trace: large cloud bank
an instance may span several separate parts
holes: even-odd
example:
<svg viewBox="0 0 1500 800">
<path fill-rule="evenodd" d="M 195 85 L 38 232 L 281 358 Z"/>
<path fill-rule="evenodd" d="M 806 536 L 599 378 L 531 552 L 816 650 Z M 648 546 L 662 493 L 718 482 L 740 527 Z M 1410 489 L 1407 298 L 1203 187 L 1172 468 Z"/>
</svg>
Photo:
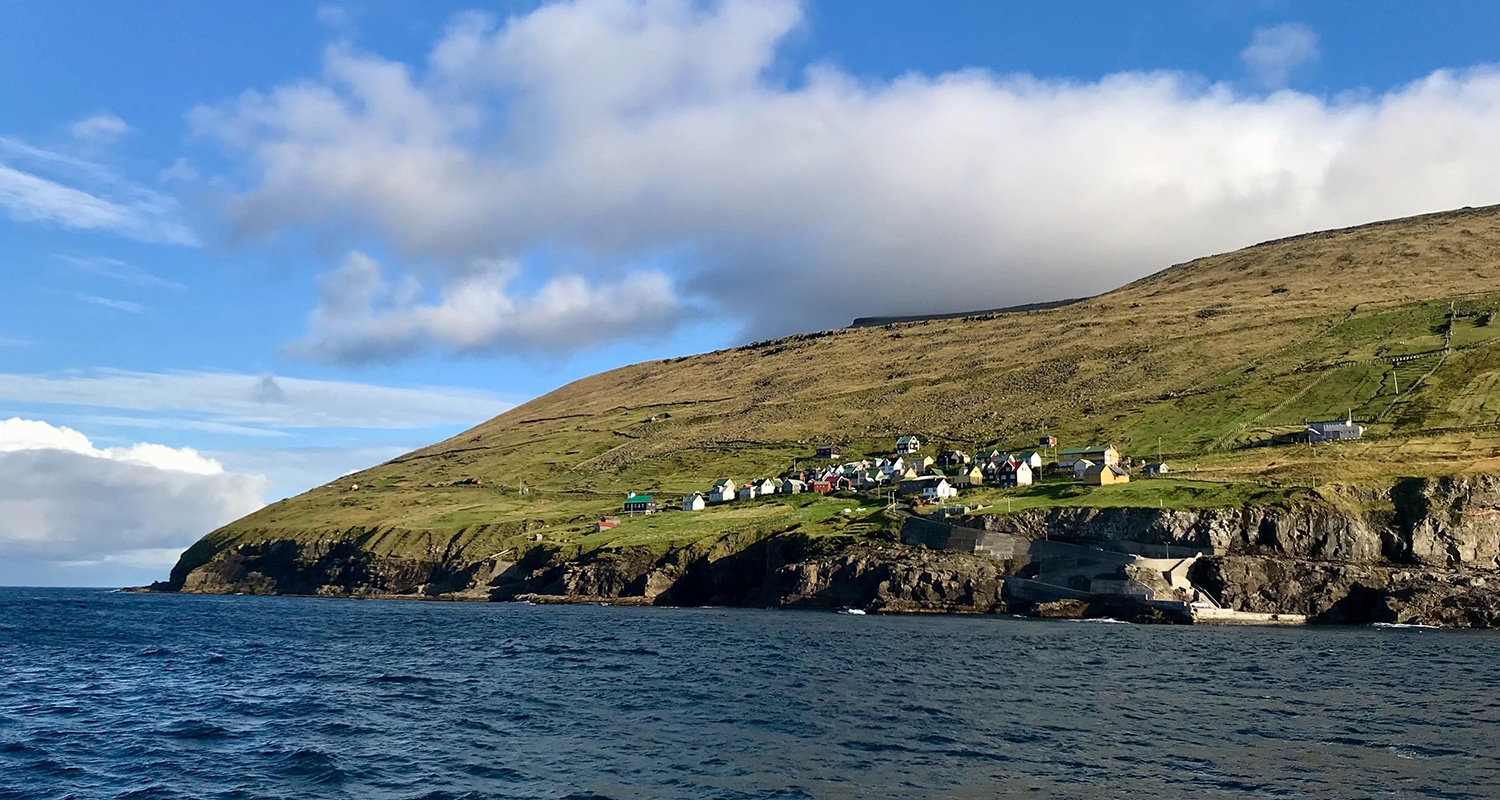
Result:
<svg viewBox="0 0 1500 800">
<path fill-rule="evenodd" d="M 356 254 L 324 282 L 321 304 L 293 352 L 331 360 L 397 357 L 434 345 L 473 350 L 583 347 L 634 330 L 667 330 L 691 307 L 724 314 L 756 335 L 843 324 L 858 314 L 957 310 L 1099 292 L 1179 260 L 1308 230 L 1500 200 L 1500 74 L 1489 68 L 1436 73 L 1387 93 L 1328 98 L 1290 91 L 1252 93 L 1178 73 L 1122 73 L 1084 84 L 971 71 L 869 82 L 831 66 L 814 66 L 788 79 L 774 66 L 789 34 L 805 21 L 795 2 L 577 0 L 499 21 L 478 14 L 458 17 L 421 64 L 397 63 L 342 43 L 328 48 L 321 78 L 237 98 L 193 113 L 196 129 L 245 157 L 249 181 L 230 203 L 231 226 L 244 238 L 311 226 L 323 236 L 376 236 L 398 262 L 385 272 Z M 1316 35 L 1296 27 L 1260 33 L 1243 56 L 1265 86 L 1275 86 L 1295 66 L 1316 57 Z"/>
<path fill-rule="evenodd" d="M 169 566 L 183 549 L 207 531 L 259 508 L 267 483 L 263 476 L 226 473 L 220 464 L 188 448 L 176 449 L 154 444 L 137 444 L 127 448 L 97 448 L 80 432 L 39 421 L 14 418 L 0 422 L 0 558 L 17 558 L 77 565 L 111 563 L 134 566 Z"/>
</svg>

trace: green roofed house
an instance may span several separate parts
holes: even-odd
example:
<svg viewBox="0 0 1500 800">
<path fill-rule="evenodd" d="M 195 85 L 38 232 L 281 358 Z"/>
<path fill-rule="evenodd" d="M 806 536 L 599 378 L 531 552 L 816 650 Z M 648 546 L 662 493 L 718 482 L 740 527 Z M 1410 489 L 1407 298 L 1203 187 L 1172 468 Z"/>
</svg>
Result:
<svg viewBox="0 0 1500 800">
<path fill-rule="evenodd" d="M 625 513 L 634 514 L 651 514 L 657 512 L 658 508 L 651 495 L 644 495 L 632 493 L 625 499 L 624 508 Z"/>
<path fill-rule="evenodd" d="M 1059 466 L 1070 469 L 1077 461 L 1088 460 L 1097 464 L 1118 465 L 1120 461 L 1120 453 L 1110 445 L 1093 445 L 1088 447 L 1070 448 L 1063 449 L 1059 455 Z"/>
<path fill-rule="evenodd" d="M 896 453 L 904 455 L 918 452 L 922 447 L 922 442 L 916 435 L 906 435 L 898 438 L 896 445 Z"/>
</svg>

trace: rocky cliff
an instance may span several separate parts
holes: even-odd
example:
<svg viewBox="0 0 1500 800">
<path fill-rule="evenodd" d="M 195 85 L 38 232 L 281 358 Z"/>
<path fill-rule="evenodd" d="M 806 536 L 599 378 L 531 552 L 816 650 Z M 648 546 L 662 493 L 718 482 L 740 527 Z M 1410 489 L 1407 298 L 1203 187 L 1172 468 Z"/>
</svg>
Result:
<svg viewBox="0 0 1500 800">
<path fill-rule="evenodd" d="M 232 547 L 160 588 L 190 592 L 425 597 L 457 599 L 822 608 L 849 606 L 891 612 L 1044 613 L 1143 616 L 1142 609 L 1069 606 L 1067 593 L 1049 596 L 1021 591 L 1006 575 L 1026 574 L 1016 560 L 906 546 L 890 541 L 783 534 L 723 537 L 709 544 L 657 552 L 641 549 L 609 550 L 582 556 L 540 544 L 522 553 L 501 553 L 478 561 L 440 556 L 425 560 L 375 557 L 353 538 L 339 543 L 309 545 L 273 540 Z M 1058 508 L 976 518 L 967 523 L 990 533 L 1154 554 L 1152 546 L 1211 551 L 1192 567 L 1191 580 L 1230 609 L 1245 611 L 1305 614 L 1323 623 L 1409 622 L 1460 627 L 1500 627 L 1500 476 L 1480 475 L 1400 481 L 1384 492 L 1346 490 L 1277 505 L 1187 511 L 1133 508 Z"/>
<path fill-rule="evenodd" d="M 982 613 L 1005 610 L 1000 563 L 980 556 L 923 550 L 885 541 L 860 541 L 842 537 L 810 538 L 793 534 L 758 537 L 727 537 L 706 548 L 679 548 L 661 554 L 638 548 L 604 552 L 580 558 L 539 545 L 513 561 L 499 556 L 477 563 L 418 561 L 374 557 L 353 539 L 327 547 L 276 540 L 237 546 L 181 576 L 180 584 L 161 584 L 156 588 L 194 593 L 290 594 L 333 596 L 513 600 L 545 602 L 620 602 L 687 606 L 710 605 L 834 608 L 847 606 L 889 611 Z"/>
<path fill-rule="evenodd" d="M 1244 611 L 1306 614 L 1320 622 L 1407 622 L 1462 627 L 1500 626 L 1500 475 L 1473 475 L 1397 481 L 1387 492 L 1344 490 L 1277 505 L 1189 511 L 1130 508 L 1060 508 L 984 517 L 971 523 L 990 532 L 1153 554 L 1152 546 L 1201 549 L 1213 554 L 1195 563 L 1190 579 L 1229 608 Z"/>
</svg>

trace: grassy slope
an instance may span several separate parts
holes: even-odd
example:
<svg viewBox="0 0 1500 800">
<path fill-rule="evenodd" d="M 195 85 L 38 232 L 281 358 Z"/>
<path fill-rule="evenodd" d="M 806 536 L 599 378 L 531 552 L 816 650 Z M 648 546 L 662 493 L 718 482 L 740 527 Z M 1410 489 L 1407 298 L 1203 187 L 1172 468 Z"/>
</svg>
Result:
<svg viewBox="0 0 1500 800">
<path fill-rule="evenodd" d="M 263 509 L 208 536 L 187 558 L 197 562 L 228 542 L 274 538 L 309 540 L 361 534 L 376 551 L 412 554 L 437 548 L 483 556 L 542 534 L 548 540 L 586 548 L 642 541 L 687 540 L 749 525 L 824 527 L 812 504 L 630 520 L 614 534 L 589 534 L 591 520 L 615 511 L 627 490 L 653 491 L 668 503 L 725 475 L 740 480 L 782 472 L 821 442 L 842 443 L 846 455 L 885 452 L 900 432 L 975 449 L 1028 447 L 1044 429 L 1070 445 L 1108 441 L 1139 457 L 1163 451 L 1168 461 L 1197 478 L 1287 486 L 1500 468 L 1500 318 L 1489 324 L 1489 310 L 1500 308 L 1500 208 L 1451 212 L 1287 239 L 1179 265 L 1099 297 L 1057 309 L 809 334 L 696 356 L 633 365 L 580 380 L 448 440 Z M 1371 428 L 1366 440 L 1338 446 L 1250 448 L 1247 443 L 1351 411 Z M 1395 367 L 1382 358 L 1427 353 Z M 449 485 L 468 476 L 483 479 L 482 487 Z"/>
</svg>

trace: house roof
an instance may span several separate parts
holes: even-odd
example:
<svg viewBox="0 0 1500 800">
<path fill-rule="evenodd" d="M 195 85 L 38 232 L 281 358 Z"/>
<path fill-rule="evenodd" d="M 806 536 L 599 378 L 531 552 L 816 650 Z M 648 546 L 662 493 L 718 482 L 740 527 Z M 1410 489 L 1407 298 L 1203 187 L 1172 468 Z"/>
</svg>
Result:
<svg viewBox="0 0 1500 800">
<path fill-rule="evenodd" d="M 1061 449 L 1061 453 L 1065 455 L 1080 454 L 1084 454 L 1094 452 L 1103 452 L 1110 449 L 1113 449 L 1111 445 L 1091 445 L 1086 447 L 1068 448 Z"/>
<path fill-rule="evenodd" d="M 1085 475 L 1094 475 L 1101 474 L 1107 470 L 1118 476 L 1129 476 L 1128 471 L 1114 464 L 1097 464 L 1090 467 L 1085 471 Z"/>
<path fill-rule="evenodd" d="M 648 503 L 652 502 L 653 496 L 649 495 L 632 494 L 627 497 L 625 501 L 627 504 L 640 503 Z"/>
<path fill-rule="evenodd" d="M 897 443 L 900 444 L 905 444 L 917 440 L 918 437 L 914 435 L 905 435 L 898 438 Z"/>
</svg>

